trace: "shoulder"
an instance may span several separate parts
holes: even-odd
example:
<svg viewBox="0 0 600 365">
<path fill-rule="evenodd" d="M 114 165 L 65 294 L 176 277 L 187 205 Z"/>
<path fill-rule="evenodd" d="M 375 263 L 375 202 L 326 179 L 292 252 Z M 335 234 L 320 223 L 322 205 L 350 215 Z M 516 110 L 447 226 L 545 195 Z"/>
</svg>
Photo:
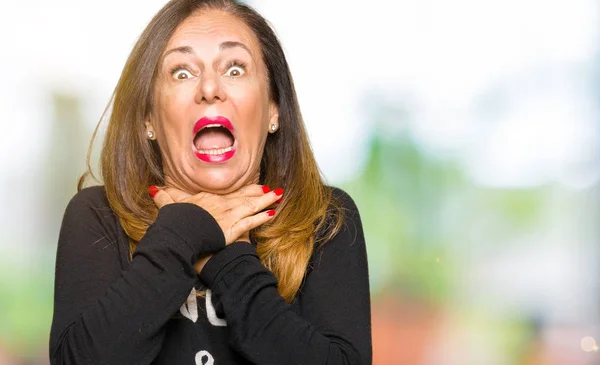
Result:
<svg viewBox="0 0 600 365">
<path fill-rule="evenodd" d="M 350 195 L 346 192 L 340 188 L 331 186 L 328 186 L 332 194 L 333 204 L 336 204 L 345 211 L 349 211 L 351 212 L 358 213 L 358 209 L 354 201 Z"/>
<path fill-rule="evenodd" d="M 366 246 L 362 224 L 359 212 L 356 204 L 353 199 L 348 193 L 341 189 L 336 187 L 327 187 L 331 190 L 332 198 L 328 211 L 328 216 L 325 223 L 320 230 L 309 268 L 309 272 L 316 270 L 322 270 L 324 266 L 329 266 L 338 268 L 347 267 L 352 264 L 366 265 Z"/>
<path fill-rule="evenodd" d="M 328 232 L 324 232 L 324 237 L 328 237 L 324 243 L 335 241 L 343 241 L 347 244 L 354 244 L 358 241 L 364 242 L 362 224 L 358 208 L 354 200 L 348 193 L 341 189 L 336 187 L 327 187 L 331 190 L 332 198 L 328 212 L 329 216 L 325 227 Z"/>
<path fill-rule="evenodd" d="M 65 218 L 71 217 L 78 220 L 85 219 L 91 219 L 103 221 L 107 220 L 114 221 L 115 216 L 106 197 L 104 186 L 92 186 L 81 190 L 75 194 L 68 204 L 65 213 Z"/>
<path fill-rule="evenodd" d="M 129 241 L 119 222 L 118 218 L 110 206 L 103 186 L 93 186 L 81 190 L 74 195 L 68 204 L 63 217 L 58 242 L 56 264 L 62 270 L 70 265 L 77 267 L 84 267 L 97 272 L 108 272 L 117 273 L 126 268 L 129 258 Z"/>
<path fill-rule="evenodd" d="M 109 254 L 112 260 L 112 252 L 121 251 L 124 258 L 128 250 L 128 240 L 122 228 L 116 215 L 110 206 L 103 186 L 93 186 L 81 190 L 75 194 L 68 204 L 63 217 L 59 238 L 59 251 L 63 252 L 72 250 L 79 254 L 94 252 L 94 254 Z"/>
<path fill-rule="evenodd" d="M 69 203 L 69 205 L 82 206 L 100 206 L 104 205 L 108 206 L 108 202 L 106 196 L 104 186 L 90 186 L 92 187 L 87 187 L 81 190 L 75 194 Z"/>
<path fill-rule="evenodd" d="M 328 217 L 329 222 L 328 227 L 333 223 L 335 227 L 335 222 L 343 221 L 343 225 L 341 230 L 351 228 L 362 231 L 362 224 L 358 208 L 354 200 L 348 193 L 341 189 L 336 187 L 327 187 L 331 190 L 332 196 L 329 210 L 330 217 Z M 349 225 L 352 227 L 347 227 Z"/>
</svg>

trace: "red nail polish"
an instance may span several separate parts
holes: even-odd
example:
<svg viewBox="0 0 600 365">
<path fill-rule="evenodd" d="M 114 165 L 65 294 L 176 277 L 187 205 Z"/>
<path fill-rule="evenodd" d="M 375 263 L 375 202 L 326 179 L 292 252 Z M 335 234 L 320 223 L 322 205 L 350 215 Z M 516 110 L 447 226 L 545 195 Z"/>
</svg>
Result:
<svg viewBox="0 0 600 365">
<path fill-rule="evenodd" d="M 271 191 L 270 187 L 265 185 L 266 186 L 262 186 L 262 189 L 265 194 L 270 192 Z"/>
<path fill-rule="evenodd" d="M 282 198 L 281 198 L 277 200 L 276 203 L 281 203 L 282 202 Z"/>
<path fill-rule="evenodd" d="M 283 188 L 276 188 L 278 189 L 274 190 L 274 193 L 278 196 L 279 196 L 283 195 L 284 191 Z"/>
<path fill-rule="evenodd" d="M 155 186 L 150 186 L 148 189 L 148 191 L 152 198 L 154 198 L 154 197 L 158 192 L 159 191 L 157 187 Z"/>
<path fill-rule="evenodd" d="M 275 210 L 270 209 L 272 210 L 267 211 L 267 214 L 271 217 L 275 215 Z"/>
</svg>

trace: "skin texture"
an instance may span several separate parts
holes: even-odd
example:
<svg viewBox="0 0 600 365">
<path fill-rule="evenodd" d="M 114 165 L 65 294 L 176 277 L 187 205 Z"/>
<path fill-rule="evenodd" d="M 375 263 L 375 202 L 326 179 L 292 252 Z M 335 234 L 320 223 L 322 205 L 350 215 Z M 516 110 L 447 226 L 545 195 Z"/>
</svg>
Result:
<svg viewBox="0 0 600 365">
<path fill-rule="evenodd" d="M 189 194 L 204 192 L 223 194 L 231 193 L 246 185 L 258 183 L 259 169 L 265 143 L 271 124 L 278 124 L 278 111 L 275 103 L 270 100 L 265 67 L 258 42 L 250 28 L 242 21 L 226 12 L 215 10 L 205 10 L 193 15 L 180 24 L 168 43 L 159 66 L 159 74 L 155 87 L 156 102 L 154 115 L 146 123 L 146 128 L 154 132 L 162 153 L 166 185 Z M 195 156 L 193 127 L 196 121 L 205 116 L 223 116 L 229 119 L 234 126 L 237 145 L 236 154 L 229 160 L 220 164 L 212 164 L 201 161 Z"/>
<path fill-rule="evenodd" d="M 278 126 L 278 110 L 274 102 L 270 100 L 265 67 L 258 42 L 250 28 L 242 21 L 226 12 L 215 10 L 206 10 L 190 16 L 177 28 L 167 45 L 159 66 L 159 76 L 155 86 L 156 104 L 152 120 L 146 122 L 146 132 L 152 130 L 161 150 L 166 185 L 153 198 L 158 207 L 178 202 L 193 203 L 207 210 L 216 220 L 225 234 L 227 245 L 239 240 L 250 241 L 248 232 L 273 218 L 273 212 L 263 211 L 275 205 L 281 196 L 273 192 L 265 193 L 258 184 L 260 163 L 268 133 L 272 133 L 271 124 Z M 199 118 L 206 117 L 223 116 L 232 121 L 236 143 L 236 154 L 224 163 L 214 164 L 201 161 L 195 154 L 193 126 Z M 199 273 L 210 256 L 206 256 L 198 260 L 195 268 Z"/>
<path fill-rule="evenodd" d="M 273 191 L 267 192 L 259 185 L 253 184 L 244 187 L 232 193 L 221 195 L 202 192 L 194 195 L 190 195 L 180 190 L 173 188 L 160 189 L 153 197 L 155 203 L 159 208 L 177 202 L 192 203 L 201 207 L 214 217 L 224 234 L 227 245 L 237 241 L 245 241 L 250 242 L 249 235 L 250 230 L 273 219 L 274 211 L 262 211 L 276 204 L 281 197 L 282 192 Z M 195 269 L 199 274 L 211 255 L 202 257 L 196 262 Z"/>
</svg>

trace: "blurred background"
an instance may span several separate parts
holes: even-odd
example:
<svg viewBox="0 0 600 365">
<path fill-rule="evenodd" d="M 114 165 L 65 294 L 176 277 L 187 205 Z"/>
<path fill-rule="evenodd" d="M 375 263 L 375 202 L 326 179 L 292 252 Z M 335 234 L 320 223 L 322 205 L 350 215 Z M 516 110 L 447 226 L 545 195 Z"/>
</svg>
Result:
<svg viewBox="0 0 600 365">
<path fill-rule="evenodd" d="M 257 0 L 249 2 L 270 20 L 285 47 L 316 156 L 329 184 L 343 187 L 354 197 L 362 216 L 368 246 L 373 310 L 374 363 L 420 365 L 599 365 L 600 317 L 599 215 L 600 205 L 600 3 L 594 0 L 453 0 L 289 1 Z M 0 6 L 0 117 L 2 129 L 0 136 L 0 252 L 0 365 L 48 364 L 48 339 L 52 313 L 54 264 L 58 231 L 66 204 L 76 191 L 76 180 L 83 171 L 89 138 L 111 95 L 130 49 L 148 21 L 167 1 L 161 0 L 96 1 L 1 1 Z"/>
</svg>

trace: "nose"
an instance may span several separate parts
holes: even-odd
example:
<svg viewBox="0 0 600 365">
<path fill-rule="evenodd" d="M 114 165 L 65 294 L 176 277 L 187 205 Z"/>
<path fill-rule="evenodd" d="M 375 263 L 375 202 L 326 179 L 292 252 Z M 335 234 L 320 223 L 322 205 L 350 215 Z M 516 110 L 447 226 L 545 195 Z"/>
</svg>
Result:
<svg viewBox="0 0 600 365">
<path fill-rule="evenodd" d="M 201 77 L 197 92 L 195 98 L 196 103 L 209 103 L 211 104 L 218 101 L 224 101 L 226 96 L 225 96 L 219 75 L 215 73 L 204 73 Z"/>
</svg>

